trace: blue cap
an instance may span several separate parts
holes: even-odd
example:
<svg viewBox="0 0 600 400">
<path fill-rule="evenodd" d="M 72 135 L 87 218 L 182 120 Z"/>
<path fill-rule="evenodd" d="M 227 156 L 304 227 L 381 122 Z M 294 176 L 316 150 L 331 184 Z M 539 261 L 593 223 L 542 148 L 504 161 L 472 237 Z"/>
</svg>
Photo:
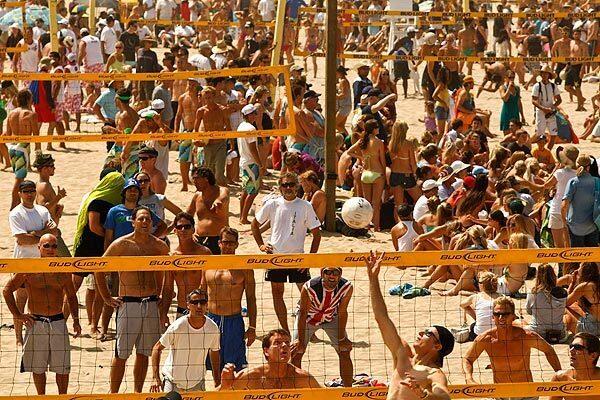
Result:
<svg viewBox="0 0 600 400">
<path fill-rule="evenodd" d="M 484 175 L 488 175 L 489 173 L 489 171 L 485 168 L 481 166 L 474 166 L 472 170 L 472 174 L 476 176 L 479 175 L 483 174 Z"/>
<path fill-rule="evenodd" d="M 369 93 L 373 88 L 372 86 L 368 86 L 364 88 L 363 89 L 361 93 L 361 95 L 368 95 Z"/>
<path fill-rule="evenodd" d="M 127 180 L 122 191 L 124 192 L 128 189 L 132 187 L 136 187 L 137 189 L 141 191 L 141 188 L 138 181 L 136 179 L 132 178 L 131 178 Z"/>
<path fill-rule="evenodd" d="M 234 85 L 234 89 L 238 91 L 244 91 L 245 89 L 244 84 L 240 82 L 236 82 Z"/>
</svg>

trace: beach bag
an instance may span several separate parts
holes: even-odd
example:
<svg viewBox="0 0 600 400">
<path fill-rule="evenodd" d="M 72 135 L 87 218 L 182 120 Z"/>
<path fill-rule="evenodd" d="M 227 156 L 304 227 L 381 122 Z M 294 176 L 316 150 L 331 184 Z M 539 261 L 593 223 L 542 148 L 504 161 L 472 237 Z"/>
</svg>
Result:
<svg viewBox="0 0 600 400">
<path fill-rule="evenodd" d="M 578 144 L 579 142 L 577 135 L 575 135 L 574 131 L 570 122 L 565 116 L 558 111 L 555 115 L 556 119 L 558 135 L 561 139 L 571 143 Z"/>
</svg>

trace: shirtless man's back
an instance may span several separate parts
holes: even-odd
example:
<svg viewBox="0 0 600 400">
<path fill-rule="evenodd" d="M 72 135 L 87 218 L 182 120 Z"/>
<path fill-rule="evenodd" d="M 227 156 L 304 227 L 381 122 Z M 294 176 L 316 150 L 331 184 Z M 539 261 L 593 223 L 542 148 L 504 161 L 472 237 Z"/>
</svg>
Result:
<svg viewBox="0 0 600 400">
<path fill-rule="evenodd" d="M 196 113 L 200 104 L 198 89 L 200 85 L 199 81 L 195 79 L 188 79 L 186 84 L 187 89 L 186 92 L 177 97 L 178 101 L 178 106 L 175 118 L 174 127 L 174 132 L 179 132 L 183 124 L 183 132 L 191 132 L 194 130 Z M 190 167 L 193 161 L 193 147 L 191 139 L 181 140 L 178 150 L 179 152 L 177 159 L 180 165 L 180 171 L 182 179 L 182 191 L 187 191 L 190 183 L 189 177 Z"/>
</svg>

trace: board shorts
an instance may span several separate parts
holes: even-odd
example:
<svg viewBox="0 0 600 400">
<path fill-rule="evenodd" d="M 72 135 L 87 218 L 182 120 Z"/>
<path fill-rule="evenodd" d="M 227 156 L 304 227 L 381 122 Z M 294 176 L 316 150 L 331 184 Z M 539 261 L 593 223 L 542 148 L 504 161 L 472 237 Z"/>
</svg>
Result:
<svg viewBox="0 0 600 400">
<path fill-rule="evenodd" d="M 75 94 L 66 94 L 64 102 L 64 110 L 70 114 L 81 113 L 82 101 L 82 95 L 79 93 Z"/>
<path fill-rule="evenodd" d="M 11 145 L 9 148 L 9 153 L 11 164 L 12 169 L 14 174 L 17 179 L 24 179 L 27 175 L 27 168 L 29 156 L 29 148 L 24 148 L 17 144 L 18 145 Z"/>
<path fill-rule="evenodd" d="M 436 120 L 439 120 L 444 121 L 448 120 L 450 110 L 442 106 L 436 106 L 434 110 Z"/>
<path fill-rule="evenodd" d="M 549 220 L 548 227 L 551 229 L 562 229 L 566 227 L 564 223 L 564 221 L 561 214 L 555 213 L 551 213 L 549 216 Z"/>
<path fill-rule="evenodd" d="M 23 351 L 20 370 L 22 372 L 31 372 L 37 374 L 42 374 L 48 371 L 58 374 L 69 374 L 71 369 L 70 350 L 71 350 L 66 322 L 62 313 L 51 316 L 47 316 L 33 315 L 34 322 L 31 328 L 26 328 L 23 347 Z"/>
<path fill-rule="evenodd" d="M 305 348 L 308 344 L 312 336 L 318 331 L 322 329 L 326 334 L 330 340 L 331 345 L 334 349 L 338 350 L 339 342 L 339 332 L 338 315 L 335 315 L 332 321 L 325 323 L 317 325 L 313 325 L 309 323 L 306 323 L 304 339 L 303 343 Z M 299 313 L 296 314 L 293 335 L 293 340 L 297 340 L 298 338 L 299 317 Z M 346 332 L 343 336 L 347 337 Z"/>
<path fill-rule="evenodd" d="M 206 316 L 212 320 L 219 327 L 220 335 L 220 362 L 219 371 L 221 371 L 226 363 L 231 363 L 235 365 L 235 371 L 238 372 L 248 366 L 246 355 L 246 344 L 244 339 L 245 331 L 245 327 L 242 315 L 238 314 L 227 316 L 221 316 L 207 312 Z M 207 354 L 207 369 L 212 369 L 209 356 Z"/>
<path fill-rule="evenodd" d="M 191 163 L 193 159 L 192 156 L 193 144 L 191 139 L 188 139 L 181 141 L 178 147 L 178 156 L 177 161 L 180 162 L 187 163 Z"/>
<path fill-rule="evenodd" d="M 416 183 L 416 178 L 414 174 L 392 172 L 389 179 L 389 183 L 391 187 L 397 187 L 399 186 L 404 189 L 410 189 L 416 186 L 417 182 Z"/>
<path fill-rule="evenodd" d="M 577 321 L 577 332 L 584 332 L 589 333 L 595 336 L 600 336 L 600 321 L 596 320 L 594 316 L 588 313 L 587 313 Z"/>
<path fill-rule="evenodd" d="M 265 274 L 265 281 L 273 282 L 278 283 L 303 283 L 311 279 L 309 269 L 268 269 Z"/>
<path fill-rule="evenodd" d="M 201 236 L 196 240 L 196 243 L 204 246 L 211 250 L 213 256 L 214 255 L 220 255 L 221 251 L 219 245 L 220 236 Z"/>
<path fill-rule="evenodd" d="M 62 102 L 56 102 L 54 111 L 55 121 L 56 122 L 61 122 L 63 119 L 63 112 L 66 110 L 64 101 Z"/>
<path fill-rule="evenodd" d="M 467 57 L 472 56 L 476 53 L 476 49 L 472 48 L 468 48 L 461 50 L 462 55 Z"/>
<path fill-rule="evenodd" d="M 154 295 L 146 297 L 135 297 L 125 296 L 121 297 L 122 305 L 117 308 L 116 323 L 116 334 L 115 357 L 122 359 L 127 359 L 131 354 L 135 345 L 136 353 L 147 357 L 151 356 L 152 349 L 161 336 L 158 307 L 158 296 Z"/>
<path fill-rule="evenodd" d="M 194 386 L 187 389 L 184 389 L 180 387 L 174 382 L 170 380 L 165 378 L 163 381 L 163 389 L 164 393 L 176 392 L 179 393 L 189 392 L 196 391 L 205 391 L 205 380 L 203 379 Z"/>
<path fill-rule="evenodd" d="M 95 64 L 88 66 L 87 65 L 82 68 L 82 72 L 87 73 L 100 73 L 104 72 L 104 64 L 100 63 L 99 64 Z M 100 88 L 104 85 L 102 81 L 89 81 L 87 82 L 86 83 L 86 87 Z"/>
<path fill-rule="evenodd" d="M 256 164 L 253 163 L 246 166 L 241 169 L 242 174 L 241 178 L 242 186 L 243 190 L 249 195 L 254 195 L 258 194 L 261 186 L 260 167 Z"/>
<path fill-rule="evenodd" d="M 582 80 L 580 76 L 581 69 L 583 65 L 584 64 L 579 64 L 577 65 L 572 65 L 568 68 L 566 77 L 564 82 L 566 87 L 567 86 L 580 87 L 582 82 Z"/>
</svg>

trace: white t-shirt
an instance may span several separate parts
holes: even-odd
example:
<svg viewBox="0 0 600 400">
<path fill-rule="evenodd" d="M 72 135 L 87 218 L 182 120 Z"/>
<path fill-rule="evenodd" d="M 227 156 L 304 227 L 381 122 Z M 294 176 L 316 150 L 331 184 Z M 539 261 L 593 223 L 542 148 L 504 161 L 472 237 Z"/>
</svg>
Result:
<svg viewBox="0 0 600 400">
<path fill-rule="evenodd" d="M 84 66 L 90 66 L 100 64 L 104 64 L 104 61 L 101 50 L 100 40 L 98 37 L 91 35 L 87 35 L 80 40 L 86 43 L 86 54 L 84 62 Z"/>
<path fill-rule="evenodd" d="M 158 0 L 156 4 L 156 11 L 157 11 L 156 15 L 160 17 L 159 19 L 164 20 L 171 20 L 174 12 L 177 7 L 177 5 L 174 1 L 170 0 Z"/>
<path fill-rule="evenodd" d="M 241 111 L 240 110 L 230 113 L 230 123 L 232 131 L 237 129 L 242 121 Z M 226 93 L 227 99 L 228 104 L 239 104 L 240 100 L 240 93 L 232 89 L 230 93 Z"/>
<path fill-rule="evenodd" d="M 150 20 L 155 19 L 156 17 L 155 1 L 153 0 L 144 0 L 143 4 L 145 5 L 147 10 L 144 14 L 144 18 Z"/>
<path fill-rule="evenodd" d="M 427 206 L 428 199 L 426 196 L 422 195 L 416 202 L 414 206 L 413 213 L 413 218 L 416 222 L 417 221 L 429 212 L 428 205 Z"/>
<path fill-rule="evenodd" d="M 251 164 L 257 164 L 250 150 L 250 145 L 258 140 L 256 137 L 238 137 L 237 140 L 238 147 L 240 159 L 239 164 L 240 168 L 243 168 Z M 246 132 L 255 131 L 256 129 L 252 124 L 246 121 L 242 121 L 238 126 L 237 131 Z"/>
<path fill-rule="evenodd" d="M 104 48 L 106 55 L 110 55 L 115 52 L 115 45 L 117 41 L 117 35 L 113 27 L 105 26 L 102 31 L 100 38 L 103 43 L 104 41 Z"/>
<path fill-rule="evenodd" d="M 137 32 L 138 34 L 139 39 L 142 40 L 147 37 L 150 37 L 152 34 L 150 30 L 147 26 L 143 25 L 145 26 L 140 27 Z"/>
<path fill-rule="evenodd" d="M 164 377 L 176 384 L 179 388 L 186 389 L 192 388 L 200 382 L 204 381 L 204 377 L 206 372 L 206 358 L 209 351 L 220 351 L 220 335 L 218 326 L 208 317 L 203 326 L 199 329 L 194 329 L 189 323 L 189 316 L 186 315 L 179 318 L 172 324 L 168 327 L 166 331 L 159 340 L 162 345 L 169 350 L 168 354 L 162 369 L 162 373 Z"/>
<path fill-rule="evenodd" d="M 41 35 L 43 35 L 46 31 L 42 28 L 36 26 L 32 28 L 33 32 L 33 38 L 34 42 L 37 42 Z"/>
<path fill-rule="evenodd" d="M 269 22 L 273 20 L 275 15 L 275 5 L 273 0 L 260 0 L 258 4 L 258 10 L 261 16 L 262 21 L 265 22 Z"/>
<path fill-rule="evenodd" d="M 306 231 L 318 228 L 321 224 L 314 211 L 313 207 L 308 201 L 298 198 L 291 201 L 286 201 L 282 195 L 265 202 L 263 206 L 257 213 L 255 217 L 260 225 L 270 220 L 271 226 L 271 238 L 269 242 L 273 247 L 275 253 L 303 253 Z"/>
<path fill-rule="evenodd" d="M 66 94 L 71 96 L 81 94 L 81 81 L 75 80 L 70 80 L 66 82 Z M 80 68 L 76 65 L 67 64 L 64 68 L 65 72 L 72 73 L 78 73 Z"/>
<path fill-rule="evenodd" d="M 561 206 L 563 197 L 566 191 L 569 180 L 577 175 L 576 171 L 570 168 L 559 168 L 554 173 L 554 177 L 556 178 L 557 182 L 555 186 L 556 192 L 550 203 L 550 207 L 549 214 L 561 214 Z"/>
<path fill-rule="evenodd" d="M 26 46 L 27 50 L 21 53 L 20 62 L 20 71 L 25 72 L 38 72 L 38 64 L 40 59 L 39 55 L 38 46 L 38 42 L 35 41 L 31 44 L 25 44 L 25 39 L 22 39 L 17 46 L 18 47 Z"/>
<path fill-rule="evenodd" d="M 26 234 L 32 231 L 44 229 L 48 222 L 53 223 L 49 212 L 47 208 L 43 206 L 35 204 L 33 208 L 27 208 L 20 204 L 9 212 L 9 225 L 13 236 L 20 234 Z M 37 244 L 29 245 L 20 245 L 15 241 L 13 253 L 13 258 L 31 258 L 40 257 L 39 250 Z"/>
<path fill-rule="evenodd" d="M 541 81 L 533 84 L 532 97 L 538 97 L 538 102 L 544 107 L 551 107 L 554 103 L 554 97 L 560 94 L 560 90 L 559 86 L 552 82 L 548 82 L 547 84 L 543 84 Z M 541 111 L 536 106 L 536 111 Z"/>
<path fill-rule="evenodd" d="M 60 103 L 64 102 L 65 88 L 65 83 L 63 82 L 58 82 L 59 84 L 59 90 L 56 99 L 55 98 L 56 103 Z M 51 72 L 54 73 L 64 73 L 65 71 L 63 67 L 62 66 L 58 66 L 58 67 L 52 69 Z"/>
</svg>

